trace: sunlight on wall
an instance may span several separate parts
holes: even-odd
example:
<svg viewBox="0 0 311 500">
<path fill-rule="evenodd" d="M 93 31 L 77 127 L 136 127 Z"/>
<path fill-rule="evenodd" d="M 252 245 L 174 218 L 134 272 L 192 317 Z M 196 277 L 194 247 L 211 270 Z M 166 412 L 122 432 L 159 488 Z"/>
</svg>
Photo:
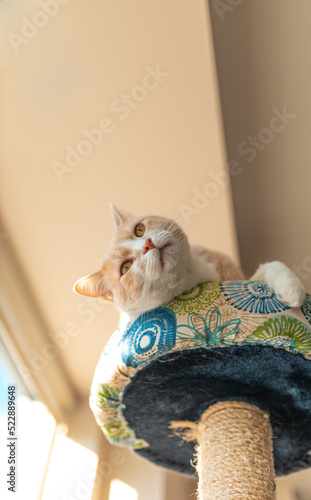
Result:
<svg viewBox="0 0 311 500">
<path fill-rule="evenodd" d="M 122 499 L 131 500 L 138 500 L 138 493 L 136 490 L 125 483 L 119 480 L 115 479 L 111 481 L 109 496 L 109 500 L 118 500 Z"/>
<path fill-rule="evenodd" d="M 24 396 L 18 396 L 16 400 L 16 434 L 17 438 L 13 454 L 14 462 L 9 462 L 14 464 L 15 469 L 16 489 L 12 496 L 15 500 L 34 499 L 38 498 L 44 477 L 50 450 L 56 426 L 54 419 L 47 409 L 42 403 L 31 400 Z M 6 446 L 2 448 L 0 455 L 0 470 L 8 473 L 10 467 L 8 463 L 9 460 L 10 448 Z M 0 421 L 0 431 L 1 443 L 11 443 L 8 437 L 7 424 L 7 417 L 3 416 Z M 0 491 L 1 498 L 7 498 L 9 484 L 1 484 Z"/>
<path fill-rule="evenodd" d="M 54 441 L 53 448 L 49 464 L 48 472 L 43 493 L 42 500 L 72 500 L 91 500 L 95 480 L 98 461 L 97 454 L 76 442 L 70 439 L 64 434 L 67 430 L 65 425 L 60 425 Z"/>
</svg>

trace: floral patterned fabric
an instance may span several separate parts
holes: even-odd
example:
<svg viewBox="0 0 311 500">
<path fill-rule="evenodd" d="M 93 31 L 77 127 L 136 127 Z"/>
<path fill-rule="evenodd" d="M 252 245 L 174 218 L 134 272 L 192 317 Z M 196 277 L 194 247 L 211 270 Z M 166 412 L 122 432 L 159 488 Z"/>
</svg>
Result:
<svg viewBox="0 0 311 500">
<path fill-rule="evenodd" d="M 108 440 L 115 445 L 126 446 L 136 449 L 148 447 L 148 443 L 137 437 L 126 421 L 123 415 L 123 395 L 126 387 L 137 372 L 154 360 L 165 354 L 191 349 L 221 347 L 233 344 L 242 345 L 256 344 L 269 345 L 279 349 L 284 349 L 294 354 L 300 354 L 311 361 L 311 295 L 307 295 L 304 303 L 301 308 L 290 308 L 279 301 L 272 290 L 264 282 L 238 281 L 202 284 L 172 300 L 171 302 L 142 315 L 124 331 L 116 330 L 105 347 L 96 369 L 91 389 L 90 404 L 96 419 Z"/>
</svg>

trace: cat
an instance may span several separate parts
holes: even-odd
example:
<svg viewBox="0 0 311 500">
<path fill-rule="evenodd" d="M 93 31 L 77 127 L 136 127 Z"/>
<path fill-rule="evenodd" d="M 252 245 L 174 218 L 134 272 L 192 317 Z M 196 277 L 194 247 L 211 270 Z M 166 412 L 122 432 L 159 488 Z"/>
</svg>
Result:
<svg viewBox="0 0 311 500">
<path fill-rule="evenodd" d="M 168 302 L 182 293 L 204 282 L 213 281 L 241 280 L 246 279 L 240 268 L 227 256 L 219 252 L 206 249 L 198 245 L 189 245 L 187 237 L 179 225 L 173 220 L 158 216 L 147 216 L 138 218 L 118 209 L 110 202 L 115 229 L 115 234 L 100 270 L 77 281 L 74 286 L 74 290 L 83 295 L 100 298 L 113 302 L 123 313 L 121 320 L 132 323 L 141 314 Z M 273 289 L 280 301 L 291 307 L 299 307 L 303 303 L 305 292 L 302 282 L 290 269 L 281 262 L 275 261 L 260 265 L 250 280 L 263 280 Z"/>
</svg>

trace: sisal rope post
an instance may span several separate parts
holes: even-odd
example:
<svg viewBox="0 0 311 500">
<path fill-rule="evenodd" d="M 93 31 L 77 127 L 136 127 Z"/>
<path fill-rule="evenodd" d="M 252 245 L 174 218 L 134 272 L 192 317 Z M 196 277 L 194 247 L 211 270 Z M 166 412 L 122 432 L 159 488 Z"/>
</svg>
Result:
<svg viewBox="0 0 311 500">
<path fill-rule="evenodd" d="M 181 427 L 188 428 L 183 437 L 188 441 L 196 439 L 197 443 L 197 471 L 199 479 L 198 492 L 199 500 L 275 500 L 275 475 L 273 459 L 272 432 L 268 414 L 254 405 L 237 401 L 218 402 L 206 410 L 197 424 L 189 422 L 172 422 L 171 428 L 176 429 Z"/>
</svg>

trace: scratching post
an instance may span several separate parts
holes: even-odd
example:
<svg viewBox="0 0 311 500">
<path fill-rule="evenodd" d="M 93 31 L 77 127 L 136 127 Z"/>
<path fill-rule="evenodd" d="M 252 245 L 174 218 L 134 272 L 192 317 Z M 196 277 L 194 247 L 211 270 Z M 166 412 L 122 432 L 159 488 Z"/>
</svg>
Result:
<svg viewBox="0 0 311 500">
<path fill-rule="evenodd" d="M 192 441 L 194 439 L 198 442 L 196 468 L 199 479 L 198 492 L 200 500 L 275 500 L 275 476 L 273 460 L 272 437 L 272 430 L 268 415 L 257 407 L 243 402 L 229 401 L 215 404 L 203 413 L 197 425 L 189 424 L 189 431 L 185 433 L 185 438 Z M 187 423 L 172 422 L 171 428 L 187 427 Z"/>
<path fill-rule="evenodd" d="M 222 402 L 214 405 L 203 413 L 198 426 L 198 463 L 197 468 L 199 479 L 199 498 L 203 500 L 221 500 L 225 499 L 232 500 L 275 500 L 275 477 L 272 453 L 272 431 L 268 415 L 257 407 L 243 402 Z"/>
<path fill-rule="evenodd" d="M 161 466 L 182 474 L 199 477 L 199 500 L 275 500 L 275 476 L 284 475 L 311 466 L 311 298 L 308 293 L 301 308 L 290 308 L 278 300 L 273 291 L 264 282 L 236 281 L 200 285 L 176 298 L 171 302 L 141 315 L 134 323 L 114 333 L 105 348 L 97 366 L 92 385 L 90 403 L 96 419 L 108 440 L 114 445 L 130 447 L 136 454 Z"/>
</svg>

